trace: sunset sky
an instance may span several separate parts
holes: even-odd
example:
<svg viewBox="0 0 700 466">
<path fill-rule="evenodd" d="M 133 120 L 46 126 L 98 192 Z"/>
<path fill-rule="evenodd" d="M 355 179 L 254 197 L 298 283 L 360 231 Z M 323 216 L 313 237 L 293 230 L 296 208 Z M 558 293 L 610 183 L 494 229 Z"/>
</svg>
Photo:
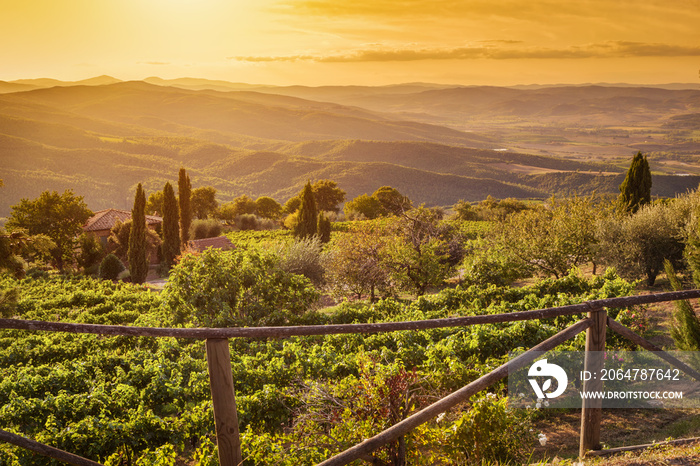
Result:
<svg viewBox="0 0 700 466">
<path fill-rule="evenodd" d="M 604 82 L 658 83 L 700 83 L 700 0 L 446 0 L 0 0 L 0 80 L 47 77 L 73 81 L 105 74 L 126 80 L 157 76 L 165 78 L 195 77 L 261 84 L 290 85 L 362 84 L 375 85 L 410 82 L 495 85 Z"/>
</svg>

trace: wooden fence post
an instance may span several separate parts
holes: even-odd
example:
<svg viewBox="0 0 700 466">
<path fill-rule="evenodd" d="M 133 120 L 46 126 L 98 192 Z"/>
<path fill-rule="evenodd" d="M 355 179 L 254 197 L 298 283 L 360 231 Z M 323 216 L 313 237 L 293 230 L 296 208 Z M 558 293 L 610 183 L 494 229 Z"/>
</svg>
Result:
<svg viewBox="0 0 700 466">
<path fill-rule="evenodd" d="M 206 350 L 216 430 L 219 460 L 220 466 L 239 466 L 242 460 L 238 421 L 228 339 L 211 338 L 206 340 Z"/>
<path fill-rule="evenodd" d="M 584 370 L 595 375 L 589 380 L 583 380 L 582 391 L 590 393 L 602 391 L 603 384 L 601 378 L 601 371 L 604 362 L 603 357 L 605 349 L 605 340 L 607 324 L 607 313 L 605 309 L 589 312 L 588 316 L 593 322 L 586 332 L 586 338 Z M 579 456 L 583 457 L 588 450 L 600 450 L 600 429 L 602 414 L 602 398 L 582 398 L 582 409 Z"/>
</svg>

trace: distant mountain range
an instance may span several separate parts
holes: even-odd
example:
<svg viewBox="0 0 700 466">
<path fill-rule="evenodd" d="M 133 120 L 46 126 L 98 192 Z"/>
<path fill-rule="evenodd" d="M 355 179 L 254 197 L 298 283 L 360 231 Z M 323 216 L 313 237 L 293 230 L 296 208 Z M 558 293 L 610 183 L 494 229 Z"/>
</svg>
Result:
<svg viewBox="0 0 700 466">
<path fill-rule="evenodd" d="M 0 82 L 0 177 L 6 185 L 0 189 L 0 216 L 7 216 L 10 207 L 22 198 L 34 198 L 44 190 L 74 189 L 95 210 L 109 207 L 130 208 L 136 183 L 143 182 L 148 191 L 160 190 L 166 181 L 175 181 L 179 167 L 187 167 L 194 186 L 214 185 L 222 202 L 243 194 L 253 196 L 270 195 L 282 202 L 296 193 L 307 180 L 331 178 L 348 192 L 348 199 L 390 184 L 418 203 L 450 205 L 461 199 L 477 201 L 491 195 L 495 197 L 542 198 L 555 194 L 615 193 L 634 150 L 650 152 L 656 194 L 667 196 L 696 187 L 700 181 L 699 147 L 700 133 L 700 90 L 613 86 L 563 86 L 539 88 L 454 87 L 421 83 L 376 87 L 274 87 L 187 78 L 172 80 L 149 78 L 143 81 L 123 82 L 107 75 L 72 83 L 46 79 Z"/>
</svg>

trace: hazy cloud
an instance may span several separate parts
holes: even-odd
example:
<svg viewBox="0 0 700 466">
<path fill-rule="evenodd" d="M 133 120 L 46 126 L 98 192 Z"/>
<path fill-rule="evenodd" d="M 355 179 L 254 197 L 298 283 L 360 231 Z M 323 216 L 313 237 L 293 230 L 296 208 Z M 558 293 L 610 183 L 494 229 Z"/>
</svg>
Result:
<svg viewBox="0 0 700 466">
<path fill-rule="evenodd" d="M 155 65 L 169 65 L 172 63 L 168 62 L 150 61 L 146 61 L 148 62 L 138 62 L 138 64 Z"/>
<path fill-rule="evenodd" d="M 614 41 L 562 48 L 532 47 L 507 47 L 519 44 L 519 41 L 494 41 L 481 41 L 480 45 L 451 48 L 380 48 L 358 49 L 348 53 L 319 55 L 259 56 L 243 56 L 227 57 L 233 60 L 253 62 L 302 61 L 329 62 L 377 62 L 400 61 L 474 59 L 571 59 L 596 58 L 661 57 L 700 56 L 700 46 L 683 46 L 668 44 L 625 41 Z"/>
<path fill-rule="evenodd" d="M 470 17 L 479 16 L 512 18 L 517 20 L 532 19 L 543 22 L 551 21 L 552 17 L 588 18 L 609 17 L 610 12 L 625 11 L 644 16 L 651 11 L 661 14 L 681 14 L 697 16 L 697 9 L 700 5 L 699 0 L 678 0 L 671 2 L 664 0 L 617 0 L 613 3 L 609 0 L 580 0 L 576 2 L 563 2 L 559 0 L 433 0 L 354 0 L 350 2 L 342 2 L 335 0 L 282 0 L 277 3 L 278 11 L 301 16 L 311 15 L 336 18 L 341 17 L 389 18 L 406 17 Z"/>
</svg>

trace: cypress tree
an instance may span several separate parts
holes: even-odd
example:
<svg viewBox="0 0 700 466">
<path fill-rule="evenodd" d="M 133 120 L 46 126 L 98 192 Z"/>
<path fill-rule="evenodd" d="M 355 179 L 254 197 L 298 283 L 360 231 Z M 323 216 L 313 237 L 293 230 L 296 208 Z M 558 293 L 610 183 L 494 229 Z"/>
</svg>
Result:
<svg viewBox="0 0 700 466">
<path fill-rule="evenodd" d="M 192 219 L 191 198 L 191 186 L 190 179 L 186 172 L 185 168 L 181 168 L 179 172 L 178 188 L 179 200 L 180 233 L 180 240 L 182 244 L 186 244 L 189 240 L 189 231 Z"/>
<path fill-rule="evenodd" d="M 318 216 L 317 232 L 320 240 L 322 243 L 326 243 L 330 242 L 331 232 L 331 222 L 324 212 L 320 212 Z"/>
<path fill-rule="evenodd" d="M 137 189 L 132 212 L 132 224 L 129 239 L 128 257 L 130 274 L 132 282 L 137 283 L 144 283 L 148 272 L 148 263 L 146 239 L 146 227 L 145 208 L 146 200 L 144 190 L 139 182 Z"/>
<path fill-rule="evenodd" d="M 651 190 L 652 182 L 650 170 L 647 157 L 638 152 L 634 157 L 625 179 L 620 186 L 620 195 L 619 199 L 620 207 L 625 211 L 629 213 L 636 213 L 642 205 L 650 203 L 651 199 Z"/>
<path fill-rule="evenodd" d="M 317 210 L 312 188 L 310 182 L 307 182 L 301 195 L 301 204 L 298 215 L 298 221 L 294 232 L 295 236 L 302 238 L 307 238 L 316 235 L 317 231 Z"/>
<path fill-rule="evenodd" d="M 172 185 L 169 182 L 165 184 L 163 192 L 163 242 L 161 247 L 163 262 L 165 270 L 169 270 L 174 263 L 175 259 L 181 252 L 180 245 L 178 203 L 176 199 Z"/>
</svg>

